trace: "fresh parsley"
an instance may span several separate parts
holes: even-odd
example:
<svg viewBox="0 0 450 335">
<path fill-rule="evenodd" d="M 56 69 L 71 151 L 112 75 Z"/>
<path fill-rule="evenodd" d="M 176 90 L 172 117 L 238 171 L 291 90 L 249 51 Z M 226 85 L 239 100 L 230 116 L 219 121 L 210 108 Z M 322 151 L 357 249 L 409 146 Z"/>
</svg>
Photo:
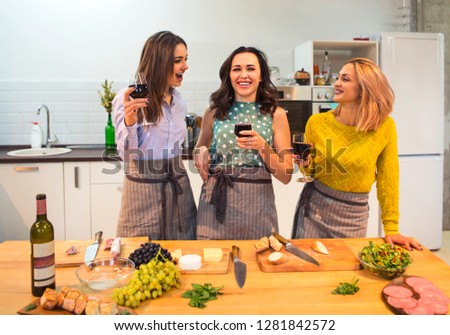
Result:
<svg viewBox="0 0 450 335">
<path fill-rule="evenodd" d="M 353 295 L 359 291 L 359 287 L 357 285 L 359 279 L 354 279 L 351 283 L 345 282 L 340 284 L 336 289 L 332 291 L 332 294 L 349 295 Z"/>
<path fill-rule="evenodd" d="M 190 306 L 198 308 L 205 308 L 208 301 L 217 299 L 217 296 L 223 294 L 220 290 L 224 287 L 223 286 L 219 287 L 213 287 L 210 283 L 206 283 L 203 285 L 193 283 L 191 285 L 194 289 L 185 291 L 181 297 L 190 299 L 189 304 Z"/>
</svg>

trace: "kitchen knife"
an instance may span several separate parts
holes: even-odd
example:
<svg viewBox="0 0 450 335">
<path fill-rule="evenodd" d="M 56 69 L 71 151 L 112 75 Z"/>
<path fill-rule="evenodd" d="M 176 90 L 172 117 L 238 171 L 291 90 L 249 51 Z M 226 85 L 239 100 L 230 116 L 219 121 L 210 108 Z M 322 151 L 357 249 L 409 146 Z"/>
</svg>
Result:
<svg viewBox="0 0 450 335">
<path fill-rule="evenodd" d="M 233 258 L 234 266 L 235 277 L 238 285 L 241 289 L 244 285 L 246 280 L 247 271 L 246 264 L 239 259 L 239 252 L 240 250 L 238 246 L 233 245 L 232 248 L 232 254 Z"/>
<path fill-rule="evenodd" d="M 95 240 L 93 244 L 88 246 L 86 249 L 84 259 L 85 264 L 87 264 L 95 259 L 97 252 L 98 251 L 102 236 L 102 231 L 98 231 L 95 235 Z"/>
<path fill-rule="evenodd" d="M 319 262 L 316 260 L 311 256 L 297 247 L 295 246 L 286 239 L 277 233 L 274 232 L 272 235 L 280 242 L 284 244 L 287 251 L 288 251 L 294 255 L 304 260 L 314 264 L 318 266 L 320 266 Z"/>
</svg>

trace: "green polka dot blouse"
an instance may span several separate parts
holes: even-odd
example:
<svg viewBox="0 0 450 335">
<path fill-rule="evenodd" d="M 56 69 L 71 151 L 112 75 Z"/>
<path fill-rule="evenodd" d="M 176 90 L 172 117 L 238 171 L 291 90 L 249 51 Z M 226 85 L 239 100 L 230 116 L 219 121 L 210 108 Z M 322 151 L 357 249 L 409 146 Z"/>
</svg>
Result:
<svg viewBox="0 0 450 335">
<path fill-rule="evenodd" d="M 260 105 L 254 102 L 234 102 L 228 113 L 228 119 L 222 120 L 215 119 L 213 127 L 213 139 L 210 150 L 212 158 L 212 164 L 216 166 L 238 166 L 242 165 L 249 166 L 263 166 L 264 164 L 256 149 L 248 150 L 238 148 L 236 141 L 236 136 L 234 130 L 234 125 L 239 122 L 252 123 L 252 129 L 256 131 L 272 146 L 273 142 L 272 117 L 268 114 L 264 115 L 260 113 Z"/>
</svg>

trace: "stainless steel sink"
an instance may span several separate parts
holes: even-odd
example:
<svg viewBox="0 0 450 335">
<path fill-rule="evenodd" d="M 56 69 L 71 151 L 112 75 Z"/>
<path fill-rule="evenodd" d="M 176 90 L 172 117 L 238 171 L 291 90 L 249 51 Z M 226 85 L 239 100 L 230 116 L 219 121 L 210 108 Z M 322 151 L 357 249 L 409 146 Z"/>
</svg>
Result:
<svg viewBox="0 0 450 335">
<path fill-rule="evenodd" d="M 8 152 L 7 151 L 7 155 L 17 157 L 38 157 L 47 156 L 60 155 L 65 154 L 72 151 L 73 150 L 69 148 L 59 147 L 48 148 L 35 148 L 21 149 Z"/>
<path fill-rule="evenodd" d="M 80 144 L 78 145 L 68 145 L 67 148 L 74 149 L 105 149 L 105 145 L 103 144 Z"/>
</svg>

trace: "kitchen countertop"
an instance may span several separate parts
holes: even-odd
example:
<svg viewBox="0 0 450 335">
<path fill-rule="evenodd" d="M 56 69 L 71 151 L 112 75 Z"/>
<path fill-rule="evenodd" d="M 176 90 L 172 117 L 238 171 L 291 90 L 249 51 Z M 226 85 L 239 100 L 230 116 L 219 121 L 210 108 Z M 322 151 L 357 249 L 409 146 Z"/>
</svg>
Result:
<svg viewBox="0 0 450 335">
<path fill-rule="evenodd" d="M 74 146 L 79 146 L 82 148 L 73 148 L 71 152 L 65 154 L 48 156 L 44 157 L 40 156 L 28 157 L 15 157 L 6 155 L 9 151 L 29 148 L 29 146 L 19 145 L 12 145 L 10 146 L 0 146 L 0 164 L 5 163 L 47 163 L 79 161 L 121 161 L 121 159 L 115 150 L 100 148 L 97 147 L 93 148 L 88 148 L 87 145 L 73 145 Z M 192 159 L 192 149 L 183 148 L 182 159 Z M 62 147 L 57 145 L 54 147 Z M 72 145 L 66 145 L 69 147 Z"/>
<path fill-rule="evenodd" d="M 286 272 L 268 273 L 260 271 L 253 246 L 256 241 L 248 240 L 232 241 L 212 240 L 210 241 L 156 241 L 169 250 L 191 248 L 219 247 L 231 249 L 233 244 L 239 245 L 241 258 L 247 265 L 247 279 L 244 287 L 239 290 L 234 277 L 232 260 L 226 274 L 182 274 L 181 288 L 167 292 L 157 299 L 144 301 L 136 310 L 136 314 L 182 315 L 341 315 L 346 314 L 377 315 L 389 315 L 394 313 L 383 302 L 381 294 L 383 288 L 389 281 L 375 277 L 362 270 L 307 272 Z M 30 280 L 29 241 L 4 241 L 0 246 L 0 314 L 14 315 L 20 309 L 36 299 L 31 295 Z M 412 252 L 414 262 L 405 274 L 420 276 L 429 279 L 450 297 L 450 267 L 428 250 Z M 188 305 L 188 300 L 181 297 L 182 292 L 191 288 L 192 283 L 210 283 L 214 286 L 224 286 L 222 295 L 216 300 L 208 302 L 206 308 L 202 309 L 193 308 Z M 75 275 L 76 267 L 58 267 L 56 271 L 57 290 L 64 285 L 81 289 L 85 294 L 94 292 L 79 283 Z M 341 282 L 349 282 L 358 277 L 360 291 L 354 295 L 345 296 L 330 294 Z M 122 240 L 123 251 L 122 255 L 126 256 L 147 238 L 126 238 Z M 348 239 L 342 240 L 354 254 L 368 244 L 369 239 L 364 239 Z M 64 244 L 72 243 L 68 241 L 56 241 L 56 250 Z M 74 246 L 87 241 L 73 241 Z M 370 239 L 376 243 L 381 243 L 382 239 Z"/>
</svg>

